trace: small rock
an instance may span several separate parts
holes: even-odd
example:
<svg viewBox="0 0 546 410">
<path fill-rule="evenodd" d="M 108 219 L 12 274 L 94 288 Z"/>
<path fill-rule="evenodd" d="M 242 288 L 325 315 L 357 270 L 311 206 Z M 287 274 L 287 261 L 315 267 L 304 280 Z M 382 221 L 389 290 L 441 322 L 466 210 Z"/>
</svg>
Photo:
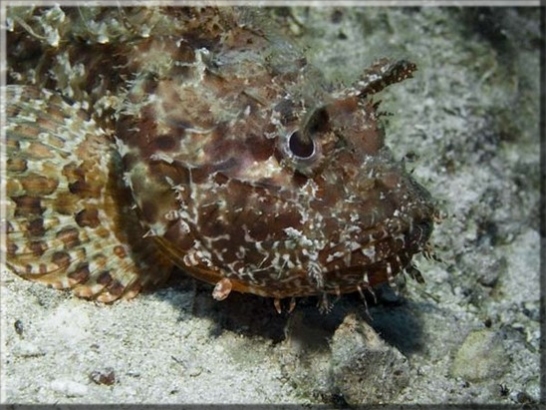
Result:
<svg viewBox="0 0 546 410">
<path fill-rule="evenodd" d="M 494 287 L 498 281 L 499 277 L 503 276 L 507 270 L 507 262 L 505 257 L 501 256 L 500 258 L 495 255 L 487 254 L 479 264 L 478 262 L 478 267 L 479 271 L 478 280 L 483 286 Z"/>
<path fill-rule="evenodd" d="M 507 261 L 504 256 L 494 252 L 493 248 L 485 246 L 481 246 L 476 252 L 465 254 L 461 262 L 466 268 L 476 273 L 478 282 L 482 285 L 490 288 L 495 287 L 500 277 L 505 276 L 507 269 Z"/>
<path fill-rule="evenodd" d="M 332 356 L 331 379 L 334 386 L 350 405 L 364 403 L 379 403 L 392 401 L 409 382 L 409 366 L 406 358 L 396 349 L 386 344 L 368 324 L 352 315 L 348 315 L 335 333 L 331 344 Z"/>
<path fill-rule="evenodd" d="M 202 368 L 199 366 L 193 366 L 188 369 L 188 375 L 191 377 L 195 377 L 199 376 L 202 372 Z"/>
<path fill-rule="evenodd" d="M 467 337 L 459 349 L 451 367 L 451 377 L 459 377 L 472 382 L 484 381 L 493 378 L 498 378 L 504 374 L 509 364 L 509 359 L 503 346 L 500 338 L 495 332 L 486 329 L 471 332 Z"/>
<path fill-rule="evenodd" d="M 115 371 L 109 367 L 101 371 L 92 371 L 89 375 L 90 379 L 97 384 L 102 385 L 106 385 L 111 386 L 116 382 Z"/>
<path fill-rule="evenodd" d="M 533 399 L 527 392 L 523 391 L 518 391 L 520 392 L 514 392 L 510 395 L 512 400 L 515 402 L 519 404 L 529 404 L 534 403 Z"/>
<path fill-rule="evenodd" d="M 20 357 L 33 357 L 44 356 L 46 353 L 41 347 L 33 343 L 22 340 L 18 343 L 16 345 L 13 350 L 13 355 Z"/>
<path fill-rule="evenodd" d="M 81 397 L 87 395 L 88 389 L 86 385 L 76 382 L 70 380 L 62 379 L 56 379 L 50 383 L 50 388 L 55 391 L 65 395 L 67 397 Z"/>
<path fill-rule="evenodd" d="M 22 321 L 18 319 L 14 323 L 14 327 L 17 334 L 22 337 L 24 332 L 24 325 Z"/>
</svg>

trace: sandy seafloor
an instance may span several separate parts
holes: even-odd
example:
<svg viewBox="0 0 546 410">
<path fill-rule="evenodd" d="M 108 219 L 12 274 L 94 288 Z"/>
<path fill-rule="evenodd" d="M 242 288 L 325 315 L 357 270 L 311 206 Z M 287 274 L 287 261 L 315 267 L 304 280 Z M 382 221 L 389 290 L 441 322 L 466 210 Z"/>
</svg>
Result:
<svg viewBox="0 0 546 410">
<path fill-rule="evenodd" d="M 431 238 L 440 262 L 419 257 L 415 260 L 427 283 L 420 285 L 408 278 L 398 297 L 388 290 L 377 290 L 379 305 L 370 300 L 371 328 L 364 323 L 364 307 L 358 296 L 344 296 L 327 316 L 318 313 L 315 299 L 301 300 L 291 315 L 275 313 L 271 300 L 245 295 L 232 295 L 221 303 L 211 298 L 211 288 L 180 274 L 161 290 L 108 306 L 77 299 L 72 295 L 27 282 L 2 269 L 1 286 L 1 399 L 3 403 L 208 403 L 325 404 L 332 406 L 363 403 L 457 404 L 482 403 L 534 405 L 540 398 L 540 320 L 539 307 L 540 229 L 539 104 L 540 11 L 536 8 L 335 8 L 276 9 L 275 14 L 286 30 L 307 47 L 307 56 L 332 77 L 349 81 L 377 57 L 407 58 L 419 64 L 415 78 L 389 88 L 382 96 L 383 107 L 393 113 L 387 126 L 387 144 L 435 198 L 443 215 Z M 93 380 L 112 371 L 115 376 L 114 384 L 96 384 Z"/>
</svg>

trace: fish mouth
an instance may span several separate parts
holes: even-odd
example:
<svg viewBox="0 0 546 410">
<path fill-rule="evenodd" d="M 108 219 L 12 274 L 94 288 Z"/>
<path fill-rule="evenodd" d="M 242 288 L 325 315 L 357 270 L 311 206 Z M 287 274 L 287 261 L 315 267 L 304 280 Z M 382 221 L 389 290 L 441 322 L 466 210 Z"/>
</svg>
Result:
<svg viewBox="0 0 546 410">
<path fill-rule="evenodd" d="M 433 221 L 428 218 L 406 224 L 394 221 L 364 231 L 360 236 L 360 241 L 353 241 L 349 247 L 345 245 L 337 245 L 338 251 L 331 249 L 324 254 L 326 270 L 323 282 L 323 292 L 336 294 L 353 292 L 371 288 L 383 283 L 393 284 L 395 276 L 411 266 L 413 256 L 423 251 L 433 230 Z"/>
<path fill-rule="evenodd" d="M 432 219 L 425 218 L 408 224 L 398 223 L 387 223 L 370 228 L 360 234 L 358 241 L 342 242 L 328 249 L 323 249 L 319 254 L 318 265 L 306 264 L 284 273 L 283 280 L 267 281 L 267 285 L 255 283 L 252 287 L 245 286 L 245 291 L 273 298 L 301 297 L 330 294 L 338 296 L 345 293 L 362 292 L 384 283 L 393 286 L 395 277 L 405 270 L 419 281 L 420 275 L 411 263 L 413 256 L 423 251 L 433 229 Z M 240 286 L 235 278 L 234 285 Z"/>
</svg>

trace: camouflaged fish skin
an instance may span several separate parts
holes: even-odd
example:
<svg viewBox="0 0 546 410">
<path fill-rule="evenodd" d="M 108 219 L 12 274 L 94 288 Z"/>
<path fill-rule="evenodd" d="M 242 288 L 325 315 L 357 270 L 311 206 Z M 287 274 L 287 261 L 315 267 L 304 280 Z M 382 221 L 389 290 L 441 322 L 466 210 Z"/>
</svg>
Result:
<svg viewBox="0 0 546 410">
<path fill-rule="evenodd" d="M 215 285 L 213 296 L 220 300 L 237 290 L 277 299 L 362 291 L 392 279 L 404 269 L 415 275 L 411 257 L 423 251 L 432 231 L 434 208 L 429 194 L 393 158 L 385 143 L 374 93 L 410 76 L 417 67 L 406 61 L 380 60 L 366 70 L 353 86 L 339 89 L 328 83 L 296 47 L 278 33 L 261 10 L 221 8 L 32 8 L 8 7 L 7 156 L 5 243 L 6 264 L 18 275 L 62 288 L 73 288 L 77 295 L 107 302 L 137 294 L 141 288 L 165 280 L 175 263 L 187 273 Z"/>
</svg>

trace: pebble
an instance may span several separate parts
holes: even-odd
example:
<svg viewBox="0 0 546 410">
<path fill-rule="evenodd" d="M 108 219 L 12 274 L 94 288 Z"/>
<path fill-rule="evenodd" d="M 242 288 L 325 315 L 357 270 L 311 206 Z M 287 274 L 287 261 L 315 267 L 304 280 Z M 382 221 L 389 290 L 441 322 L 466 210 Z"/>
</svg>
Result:
<svg viewBox="0 0 546 410">
<path fill-rule="evenodd" d="M 17 357 L 33 357 L 44 356 L 46 353 L 41 347 L 33 343 L 25 341 L 21 341 L 13 348 L 13 355 Z"/>
<path fill-rule="evenodd" d="M 351 314 L 347 316 L 334 335 L 331 347 L 332 353 L 332 368 L 331 379 L 347 403 L 351 405 L 365 403 L 383 403 L 393 401 L 409 382 L 409 365 L 406 357 L 401 354 L 398 350 L 386 344 L 370 325 Z"/>
<path fill-rule="evenodd" d="M 63 379 L 57 379 L 52 381 L 50 385 L 51 389 L 64 395 L 67 397 L 81 397 L 87 395 L 88 391 L 88 387 L 85 385 L 74 381 Z"/>
<path fill-rule="evenodd" d="M 199 376 L 202 372 L 202 368 L 199 366 L 193 366 L 188 369 L 188 375 L 191 377 L 195 377 Z"/>
<path fill-rule="evenodd" d="M 468 335 L 456 354 L 450 370 L 451 376 L 455 377 L 459 377 L 472 382 L 477 382 L 500 377 L 505 373 L 510 361 L 509 357 L 503 347 L 501 338 L 496 332 L 487 329 L 473 331 Z"/>
</svg>

